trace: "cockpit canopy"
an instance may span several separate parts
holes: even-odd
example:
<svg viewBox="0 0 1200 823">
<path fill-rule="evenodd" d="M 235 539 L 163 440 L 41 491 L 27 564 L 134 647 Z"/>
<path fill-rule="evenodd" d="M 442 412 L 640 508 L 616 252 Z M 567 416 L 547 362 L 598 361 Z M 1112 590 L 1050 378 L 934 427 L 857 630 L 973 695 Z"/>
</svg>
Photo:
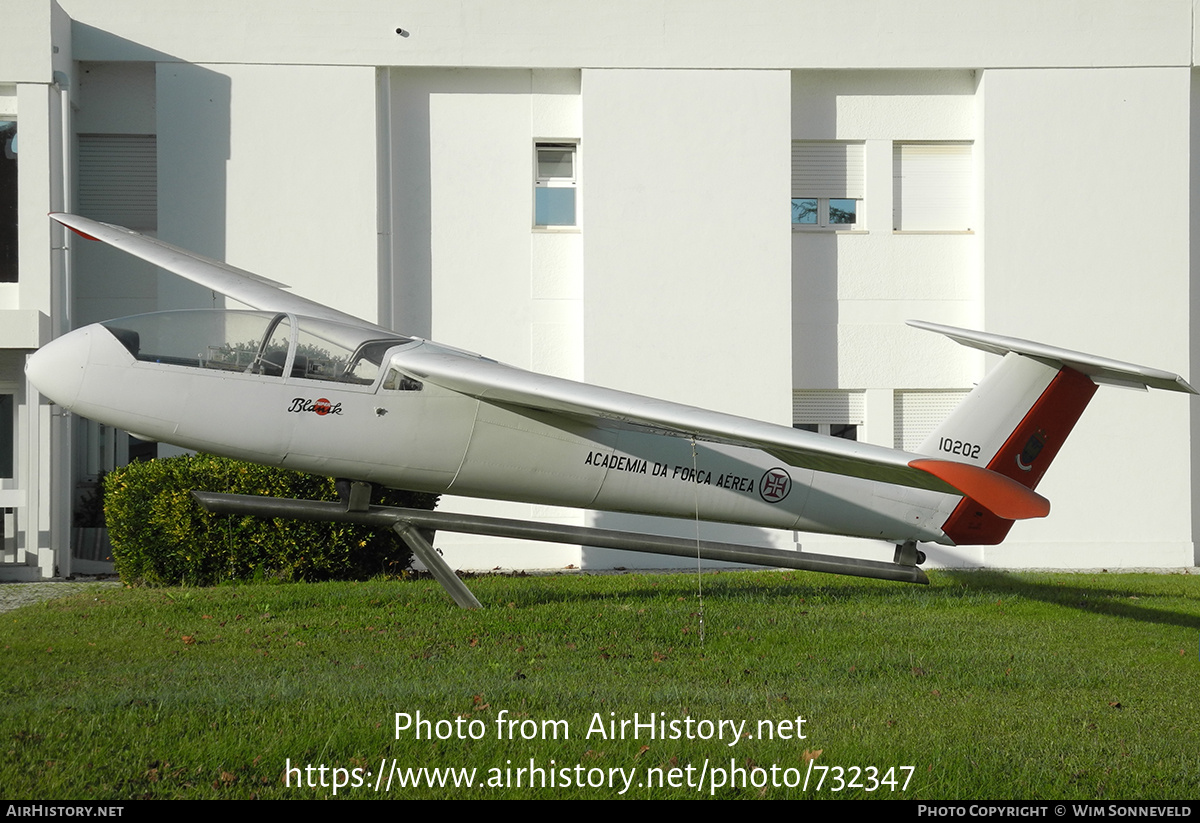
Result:
<svg viewBox="0 0 1200 823">
<path fill-rule="evenodd" d="M 410 338 L 332 321 L 273 312 L 231 310 L 190 310 L 151 313 L 107 321 L 101 324 L 140 361 L 281 377 L 312 379 L 373 386 L 378 377 L 388 350 L 412 342 Z"/>
</svg>

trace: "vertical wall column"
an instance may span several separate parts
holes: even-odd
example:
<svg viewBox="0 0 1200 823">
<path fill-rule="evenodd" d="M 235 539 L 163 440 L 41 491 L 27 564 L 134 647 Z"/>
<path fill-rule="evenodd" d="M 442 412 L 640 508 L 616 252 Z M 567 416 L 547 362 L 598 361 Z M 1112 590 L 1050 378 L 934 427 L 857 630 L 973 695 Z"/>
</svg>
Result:
<svg viewBox="0 0 1200 823">
<path fill-rule="evenodd" d="M 1187 68 L 1116 68 L 1112 69 L 988 70 L 982 83 L 987 144 L 982 184 L 986 217 L 984 305 L 987 329 L 1195 376 L 1190 301 L 1180 298 L 1193 292 L 1188 245 L 1191 193 L 1179 159 L 1191 156 L 1191 70 Z M 1102 387 L 1038 489 L 1055 504 L 1051 518 L 1017 524 L 1005 545 L 988 551 L 1009 565 L 1044 565 L 1048 556 L 1061 566 L 1188 565 L 1194 560 L 1191 528 L 1194 497 L 1188 452 L 1196 448 L 1178 436 L 1189 430 L 1189 400 L 1167 392 L 1137 393 Z"/>
<path fill-rule="evenodd" d="M 584 358 L 588 382 L 783 424 L 791 425 L 792 363 L 790 218 L 789 213 L 791 80 L 787 71 L 584 70 L 582 84 L 586 190 L 584 245 Z M 606 513 L 593 516 L 594 526 L 693 536 L 695 523 Z M 583 557 L 586 565 L 661 566 L 665 559 L 587 549 Z M 721 526 L 704 524 L 704 537 L 731 539 Z M 791 537 L 759 533 L 762 542 Z M 753 540 L 744 528 L 732 539 Z"/>
</svg>

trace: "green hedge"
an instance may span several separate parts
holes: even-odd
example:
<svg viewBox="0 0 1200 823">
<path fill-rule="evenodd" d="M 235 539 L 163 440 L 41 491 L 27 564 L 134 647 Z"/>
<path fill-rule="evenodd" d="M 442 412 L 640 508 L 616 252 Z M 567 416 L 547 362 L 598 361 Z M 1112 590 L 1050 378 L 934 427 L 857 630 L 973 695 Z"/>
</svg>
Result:
<svg viewBox="0 0 1200 823">
<path fill-rule="evenodd" d="M 269 578 L 288 580 L 326 580 L 363 579 L 408 568 L 411 552 L 395 532 L 339 523 L 321 523 L 243 516 L 213 515 L 201 509 L 189 492 L 196 490 L 329 501 L 338 499 L 332 479 L 202 454 L 138 462 L 110 472 L 104 479 L 104 508 L 116 569 L 124 582 L 157 585 L 211 585 L 224 581 Z M 378 489 L 372 503 L 433 510 L 438 495 Z"/>
</svg>

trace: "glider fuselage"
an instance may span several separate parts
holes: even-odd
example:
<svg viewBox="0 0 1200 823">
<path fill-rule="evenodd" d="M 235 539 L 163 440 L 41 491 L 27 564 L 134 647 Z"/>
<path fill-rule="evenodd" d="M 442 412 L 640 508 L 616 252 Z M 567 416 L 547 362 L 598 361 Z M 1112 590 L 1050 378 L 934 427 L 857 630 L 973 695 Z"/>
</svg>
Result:
<svg viewBox="0 0 1200 823">
<path fill-rule="evenodd" d="M 952 495 L 797 467 L 760 450 L 661 434 L 615 421 L 609 424 L 498 401 L 483 400 L 432 384 L 397 378 L 385 368 L 394 350 L 437 345 L 401 338 L 375 343 L 381 350 L 377 371 L 356 383 L 303 376 L 295 343 L 275 374 L 252 363 L 234 366 L 235 357 L 162 357 L 144 350 L 145 330 L 135 346 L 120 321 L 81 328 L 49 344 L 31 360 L 30 375 L 52 399 L 71 411 L 152 440 L 288 468 L 414 490 L 560 506 L 657 515 L 888 540 L 950 542 L 939 528 L 960 498 Z M 186 338 L 187 322 L 172 325 Z"/>
</svg>

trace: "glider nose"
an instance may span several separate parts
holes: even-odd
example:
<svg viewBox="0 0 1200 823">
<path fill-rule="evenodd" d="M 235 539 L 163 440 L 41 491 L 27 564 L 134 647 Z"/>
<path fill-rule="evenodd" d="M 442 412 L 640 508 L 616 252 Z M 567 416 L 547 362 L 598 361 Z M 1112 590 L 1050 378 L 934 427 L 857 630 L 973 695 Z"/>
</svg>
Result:
<svg viewBox="0 0 1200 823">
<path fill-rule="evenodd" d="M 69 409 L 76 401 L 81 387 L 90 349 L 92 329 L 87 327 L 71 332 L 48 343 L 29 357 L 25 369 L 28 378 L 40 393 L 59 405 Z"/>
</svg>

